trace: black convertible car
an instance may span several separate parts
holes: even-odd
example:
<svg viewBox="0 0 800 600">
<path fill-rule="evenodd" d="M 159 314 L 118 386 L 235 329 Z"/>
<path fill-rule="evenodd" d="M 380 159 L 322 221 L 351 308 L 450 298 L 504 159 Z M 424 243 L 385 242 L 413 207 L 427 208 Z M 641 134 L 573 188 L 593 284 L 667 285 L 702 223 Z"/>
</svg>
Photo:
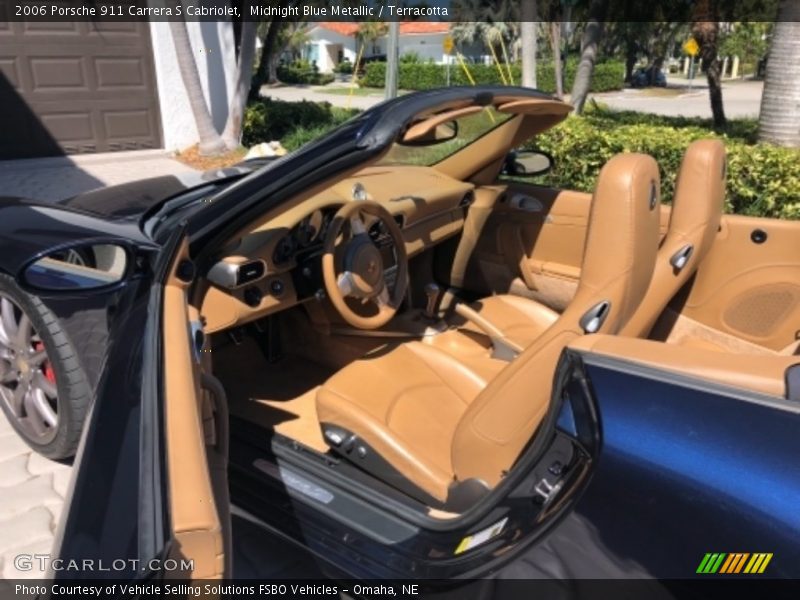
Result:
<svg viewBox="0 0 800 600">
<path fill-rule="evenodd" d="M 642 153 L 615 155 L 602 168 L 593 195 L 535 184 L 531 179 L 559 166 L 532 148 L 538 134 L 566 119 L 571 106 L 529 88 L 479 87 L 425 91 L 383 103 L 288 156 L 183 180 L 160 178 L 89 193 L 56 205 L 9 198 L 0 203 L 0 402 L 8 419 L 34 449 L 54 459 L 75 455 L 75 475 L 55 549 L 62 559 L 131 560 L 114 578 L 153 577 L 151 558 L 188 560 L 182 576 L 196 581 L 233 575 L 231 512 L 310 550 L 336 574 L 361 578 L 470 578 L 494 573 L 517 557 L 543 577 L 700 577 L 740 573 L 758 577 L 800 577 L 800 373 L 796 330 L 800 317 L 800 224 L 722 214 L 726 172 L 725 148 L 719 140 L 701 140 L 688 147 L 672 206 L 661 206 L 659 165 Z M 67 572 L 59 577 L 97 577 L 96 573 Z"/>
</svg>

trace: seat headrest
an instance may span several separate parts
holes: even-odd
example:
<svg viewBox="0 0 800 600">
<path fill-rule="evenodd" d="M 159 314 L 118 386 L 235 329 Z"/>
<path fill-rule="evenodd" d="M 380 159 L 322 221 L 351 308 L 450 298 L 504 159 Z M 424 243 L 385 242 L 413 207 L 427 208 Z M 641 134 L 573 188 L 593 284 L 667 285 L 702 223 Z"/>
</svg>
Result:
<svg viewBox="0 0 800 600">
<path fill-rule="evenodd" d="M 724 205 L 726 178 L 726 151 L 722 141 L 715 139 L 705 139 L 695 141 L 689 145 L 683 158 L 677 179 L 673 201 L 667 238 L 689 238 L 693 232 L 702 228 L 701 237 L 694 250 L 697 256 L 702 257 L 710 247 L 718 229 Z"/>
<path fill-rule="evenodd" d="M 632 153 L 617 155 L 610 159 L 601 170 L 592 201 L 580 282 L 575 299 L 578 306 L 593 301 L 592 296 L 611 303 L 611 315 L 602 330 L 614 333 L 630 316 L 644 296 L 652 277 L 659 241 L 660 191 L 659 169 L 654 159 L 648 155 Z"/>
</svg>

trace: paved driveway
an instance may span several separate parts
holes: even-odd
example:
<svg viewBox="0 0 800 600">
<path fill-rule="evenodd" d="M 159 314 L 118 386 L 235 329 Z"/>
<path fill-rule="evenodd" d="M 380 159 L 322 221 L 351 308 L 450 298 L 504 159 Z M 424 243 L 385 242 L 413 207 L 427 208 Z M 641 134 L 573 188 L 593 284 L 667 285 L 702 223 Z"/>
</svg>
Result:
<svg viewBox="0 0 800 600">
<path fill-rule="evenodd" d="M 60 515 L 71 472 L 70 466 L 48 460 L 31 451 L 11 427 L 5 417 L 0 414 L 0 575 L 3 579 L 41 577 L 42 573 L 37 568 L 30 571 L 18 571 L 15 567 L 14 557 L 21 554 L 45 554 L 50 552 L 56 525 Z"/>
<path fill-rule="evenodd" d="M 50 201 L 54 201 L 70 197 L 79 193 L 111 185 L 124 183 L 142 178 L 191 172 L 191 168 L 173 159 L 163 150 L 155 150 L 63 157 L 8 161 L 0 161 L 0 195 L 26 197 Z"/>
</svg>

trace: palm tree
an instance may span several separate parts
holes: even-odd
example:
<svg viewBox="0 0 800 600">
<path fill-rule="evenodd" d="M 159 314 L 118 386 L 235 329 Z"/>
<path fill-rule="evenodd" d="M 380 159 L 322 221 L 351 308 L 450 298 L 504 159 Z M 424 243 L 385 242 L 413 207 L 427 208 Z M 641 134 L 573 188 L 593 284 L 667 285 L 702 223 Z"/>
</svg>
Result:
<svg viewBox="0 0 800 600">
<path fill-rule="evenodd" d="M 236 83 L 230 103 L 228 115 L 222 138 L 228 150 L 235 150 L 240 146 L 244 113 L 252 82 L 253 67 L 255 55 L 255 46 L 257 30 L 257 22 L 250 20 L 243 20 L 242 25 L 236 75 Z M 245 2 L 243 9 L 248 13 L 250 1 Z"/>
<path fill-rule="evenodd" d="M 783 0 L 780 6 L 778 21 L 775 25 L 769 51 L 761 107 L 759 126 L 759 139 L 776 144 L 796 148 L 800 147 L 800 4 L 795 0 Z"/>
<path fill-rule="evenodd" d="M 589 9 L 589 19 L 584 30 L 581 43 L 581 54 L 571 92 L 571 102 L 575 109 L 576 114 L 581 114 L 590 89 L 594 68 L 598 54 L 600 42 L 602 38 L 604 29 L 604 17 L 607 10 L 607 3 L 603 0 L 592 0 Z"/>
<path fill-rule="evenodd" d="M 170 29 L 180 73 L 195 121 L 199 139 L 199 153 L 205 156 L 225 153 L 226 145 L 215 128 L 204 96 L 197 67 L 189 38 L 186 23 L 183 19 L 169 21 Z"/>
<path fill-rule="evenodd" d="M 692 24 L 692 35 L 700 47 L 700 54 L 707 77 L 714 127 L 718 129 L 724 128 L 727 123 L 724 111 L 721 80 L 721 62 L 718 55 L 719 23 L 715 20 L 695 20 Z M 698 5 L 701 11 L 703 6 L 708 4 L 708 0 L 705 0 Z M 711 18 L 707 15 L 701 15 L 706 19 Z"/>
<path fill-rule="evenodd" d="M 388 26 L 385 22 L 373 21 L 365 21 L 360 24 L 356 33 L 356 38 L 360 46 L 364 46 L 368 44 L 372 44 L 379 39 L 387 34 L 388 30 Z M 362 56 L 367 53 L 361 52 Z"/>
<path fill-rule="evenodd" d="M 550 22 L 550 40 L 553 59 L 555 87 L 555 94 L 559 99 L 563 98 L 563 76 L 561 52 L 561 35 L 562 25 L 560 20 Z"/>
<path fill-rule="evenodd" d="M 303 49 L 310 41 L 309 29 L 307 23 L 293 23 L 285 28 L 282 33 L 281 40 L 281 44 L 285 51 L 289 52 L 293 60 L 300 58 Z"/>
</svg>

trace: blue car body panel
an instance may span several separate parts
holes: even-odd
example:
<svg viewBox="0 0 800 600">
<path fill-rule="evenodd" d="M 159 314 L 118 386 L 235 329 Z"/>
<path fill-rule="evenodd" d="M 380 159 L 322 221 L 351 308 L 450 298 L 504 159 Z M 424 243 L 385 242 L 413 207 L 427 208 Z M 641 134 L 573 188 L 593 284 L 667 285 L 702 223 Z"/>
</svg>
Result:
<svg viewBox="0 0 800 600">
<path fill-rule="evenodd" d="M 551 547 L 571 576 L 604 576 L 585 553 L 566 553 L 564 544 L 592 547 L 612 567 L 606 576 L 676 578 L 725 576 L 695 573 L 706 553 L 773 553 L 773 559 L 760 577 L 800 578 L 800 404 L 777 398 L 748 394 L 676 375 L 597 360 L 584 355 L 584 371 L 593 392 L 602 431 L 602 448 L 593 479 L 572 515 L 552 534 Z"/>
</svg>

